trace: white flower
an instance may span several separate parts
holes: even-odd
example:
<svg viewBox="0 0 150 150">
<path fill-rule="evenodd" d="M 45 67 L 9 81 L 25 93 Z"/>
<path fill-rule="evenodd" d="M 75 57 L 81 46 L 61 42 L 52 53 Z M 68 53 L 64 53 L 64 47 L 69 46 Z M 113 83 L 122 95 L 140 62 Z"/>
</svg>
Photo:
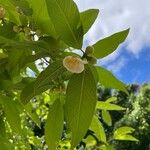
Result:
<svg viewBox="0 0 150 150">
<path fill-rule="evenodd" d="M 87 64 L 87 61 L 86 60 L 82 60 L 81 58 L 74 56 L 68 56 L 64 58 L 63 62 L 63 66 L 69 71 L 73 73 L 81 73 L 84 69 L 84 64 Z"/>
</svg>

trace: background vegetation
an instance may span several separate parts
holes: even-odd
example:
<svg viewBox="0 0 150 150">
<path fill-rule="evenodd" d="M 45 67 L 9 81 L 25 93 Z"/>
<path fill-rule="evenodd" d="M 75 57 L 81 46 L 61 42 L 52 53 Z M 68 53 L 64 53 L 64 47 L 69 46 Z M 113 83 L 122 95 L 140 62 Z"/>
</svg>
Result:
<svg viewBox="0 0 150 150">
<path fill-rule="evenodd" d="M 148 149 L 149 145 L 149 97 L 150 89 L 148 84 L 141 87 L 137 85 L 132 85 L 128 87 L 120 81 L 109 71 L 100 66 L 96 66 L 96 61 L 114 52 L 119 45 L 125 40 L 129 32 L 129 28 L 102 39 L 83 49 L 84 36 L 88 31 L 94 22 L 99 12 L 97 9 L 90 9 L 80 13 L 76 4 L 71 0 L 32 0 L 0 0 L 0 149 L 5 150 L 31 150 L 79 149 L 100 149 L 104 150 L 125 149 L 139 149 L 143 148 Z M 79 50 L 76 54 L 74 50 Z"/>
</svg>

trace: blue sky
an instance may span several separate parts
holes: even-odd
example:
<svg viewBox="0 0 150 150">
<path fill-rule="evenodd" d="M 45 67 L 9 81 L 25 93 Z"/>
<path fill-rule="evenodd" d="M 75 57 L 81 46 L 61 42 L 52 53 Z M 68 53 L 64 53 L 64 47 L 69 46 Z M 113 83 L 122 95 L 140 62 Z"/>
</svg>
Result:
<svg viewBox="0 0 150 150">
<path fill-rule="evenodd" d="M 75 0 L 81 12 L 82 11 L 91 8 L 96 8 L 100 10 L 100 13 L 96 21 L 90 31 L 86 34 L 85 39 L 85 43 L 88 43 L 90 45 L 94 43 L 100 39 L 125 29 L 130 28 L 130 33 L 126 40 L 114 53 L 103 59 L 98 61 L 98 65 L 99 64 L 110 70 L 121 80 L 126 83 L 139 83 L 141 84 L 146 82 L 150 83 L 150 18 L 150 13 L 149 8 L 150 4 L 150 0 L 136 0 Z"/>
<path fill-rule="evenodd" d="M 109 70 L 110 70 L 120 79 L 126 83 L 141 83 L 139 84 L 146 83 L 150 83 L 150 52 L 150 48 L 146 47 L 142 49 L 142 51 L 138 57 L 134 57 L 133 54 L 131 54 L 127 53 L 125 48 L 122 48 L 122 51 L 120 55 L 122 56 L 123 64 L 119 66 L 117 63 L 119 62 L 116 60 L 114 60 L 107 64 L 102 64 L 102 66 L 103 66 Z M 101 64 L 101 63 L 102 62 L 98 63 Z M 121 60 L 120 63 L 121 64 Z"/>
</svg>

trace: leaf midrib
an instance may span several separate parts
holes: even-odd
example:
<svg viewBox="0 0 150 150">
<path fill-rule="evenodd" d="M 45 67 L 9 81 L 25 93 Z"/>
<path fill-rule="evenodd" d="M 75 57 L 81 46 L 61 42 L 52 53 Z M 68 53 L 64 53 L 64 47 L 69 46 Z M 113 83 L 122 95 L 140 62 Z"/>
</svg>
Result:
<svg viewBox="0 0 150 150">
<path fill-rule="evenodd" d="M 28 95 L 24 101 L 27 102 L 28 99 L 29 99 L 29 97 L 33 97 L 35 94 L 36 89 L 38 89 L 40 86 L 37 86 L 37 87 L 34 86 L 33 88 L 33 93 L 31 95 Z M 51 75 L 47 77 L 45 80 L 47 80 L 47 78 L 48 78 L 53 75 L 55 72 L 64 67 L 63 66 L 61 66 L 55 70 Z M 37 88 L 35 89 L 35 88 Z M 39 83 L 39 82 L 38 82 Z M 36 84 L 37 84 L 37 83 Z"/>
<path fill-rule="evenodd" d="M 65 14 L 62 10 L 57 1 L 55 0 L 56 3 L 60 10 L 60 11 L 64 17 L 67 25 L 75 41 L 77 45 L 79 44 L 72 30 L 68 21 L 67 22 L 67 18 Z"/>
<path fill-rule="evenodd" d="M 76 113 L 80 115 L 78 115 L 79 117 L 78 116 L 79 120 L 78 118 L 76 126 L 77 127 L 75 133 L 79 133 L 77 132 L 79 129 L 79 122 L 80 118 L 81 114 L 80 116 L 81 112 L 80 114 L 82 100 L 83 92 L 82 92 L 84 87 L 85 73 L 85 72 L 84 70 L 82 77 L 81 89 L 79 101 L 79 105 L 77 111 L 78 109 L 78 113 Z"/>
<path fill-rule="evenodd" d="M 45 7 L 47 12 L 48 17 L 50 15 L 48 13 L 46 1 L 44 0 L 42 1 L 44 1 L 37 13 L 37 15 L 35 19 L 35 23 L 36 25 L 40 17 L 40 13 L 43 9 L 45 5 Z M 55 34 L 57 34 L 56 29 L 50 18 L 50 16 L 49 19 L 53 27 Z"/>
<path fill-rule="evenodd" d="M 61 70 L 63 68 L 63 66 L 60 66 L 53 72 L 43 80 L 42 80 L 42 82 L 39 81 L 39 82 L 35 82 L 36 84 L 39 84 L 36 88 L 39 88 L 48 78 L 51 78 L 51 76 L 53 76 L 58 70 Z M 40 83 L 40 84 L 39 83 Z"/>
</svg>

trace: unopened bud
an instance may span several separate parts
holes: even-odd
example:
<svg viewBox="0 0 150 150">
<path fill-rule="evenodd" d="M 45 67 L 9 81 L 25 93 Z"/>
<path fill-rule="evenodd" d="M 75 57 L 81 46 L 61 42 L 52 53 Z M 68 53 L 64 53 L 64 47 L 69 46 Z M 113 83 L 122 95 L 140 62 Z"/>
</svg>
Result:
<svg viewBox="0 0 150 150">
<path fill-rule="evenodd" d="M 4 18 L 5 14 L 6 14 L 6 12 L 5 8 L 4 8 L 0 6 L 0 18 Z"/>
<path fill-rule="evenodd" d="M 29 27 L 24 27 L 24 29 L 23 29 L 26 34 L 30 34 L 31 30 Z"/>
<path fill-rule="evenodd" d="M 88 55 L 92 55 L 94 51 L 94 47 L 90 46 L 88 46 L 85 51 L 86 54 Z"/>
<path fill-rule="evenodd" d="M 22 29 L 18 26 L 13 26 L 13 31 L 19 33 L 21 30 Z"/>
<path fill-rule="evenodd" d="M 89 59 L 89 63 L 92 64 L 96 64 L 97 62 L 97 58 L 95 57 L 90 57 Z"/>
</svg>

